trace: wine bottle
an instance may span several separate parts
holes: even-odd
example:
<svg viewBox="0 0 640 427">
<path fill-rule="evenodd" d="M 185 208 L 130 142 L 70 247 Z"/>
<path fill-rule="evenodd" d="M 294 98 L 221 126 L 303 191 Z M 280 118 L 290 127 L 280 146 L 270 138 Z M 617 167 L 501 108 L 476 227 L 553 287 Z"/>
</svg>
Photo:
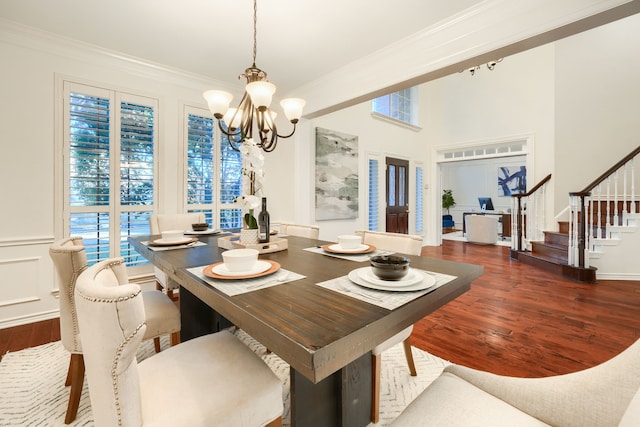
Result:
<svg viewBox="0 0 640 427">
<path fill-rule="evenodd" d="M 259 243 L 264 243 L 269 242 L 270 232 L 270 216 L 267 210 L 267 201 L 264 196 L 262 199 L 262 208 L 259 214 L 258 219 L 258 239 Z"/>
</svg>

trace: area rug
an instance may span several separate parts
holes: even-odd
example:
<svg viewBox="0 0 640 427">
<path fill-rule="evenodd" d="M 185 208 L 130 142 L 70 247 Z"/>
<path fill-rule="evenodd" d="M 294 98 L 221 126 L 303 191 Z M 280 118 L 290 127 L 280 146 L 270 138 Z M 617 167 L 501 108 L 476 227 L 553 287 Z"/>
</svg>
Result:
<svg viewBox="0 0 640 427">
<path fill-rule="evenodd" d="M 0 426 L 64 426 L 64 419 L 70 390 L 64 384 L 70 356 L 60 341 L 47 344 L 4 355 L 0 364 Z M 424 351 L 412 348 L 418 376 L 410 377 L 401 343 L 383 353 L 381 382 L 380 421 L 369 426 L 386 426 L 422 391 L 436 378 L 449 363 Z M 268 353 L 264 347 L 241 330 L 235 334 L 261 357 L 282 381 L 285 410 L 283 417 L 283 425 L 289 426 L 289 365 L 273 353 Z M 86 379 L 84 386 L 77 417 L 71 426 L 93 426 L 93 422 Z M 139 361 L 154 354 L 153 345 L 150 341 L 142 344 L 137 355 Z M 168 347 L 168 337 L 161 341 L 162 348 Z"/>
</svg>

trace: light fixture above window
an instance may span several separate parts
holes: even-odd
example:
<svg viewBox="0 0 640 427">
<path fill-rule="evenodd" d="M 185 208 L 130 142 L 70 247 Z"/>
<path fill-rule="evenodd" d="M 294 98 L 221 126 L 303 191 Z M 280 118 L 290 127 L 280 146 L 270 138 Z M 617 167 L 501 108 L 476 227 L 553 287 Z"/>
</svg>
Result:
<svg viewBox="0 0 640 427">
<path fill-rule="evenodd" d="M 264 151 L 269 152 L 274 150 L 279 138 L 287 138 L 293 135 L 305 104 L 304 100 L 297 98 L 291 98 L 283 99 L 280 103 L 288 120 L 294 125 L 291 133 L 284 135 L 278 134 L 275 119 L 278 114 L 269 109 L 275 89 L 275 85 L 267 80 L 267 73 L 257 68 L 255 63 L 257 50 L 257 0 L 254 0 L 253 30 L 254 29 L 253 65 L 237 78 L 246 77 L 247 83 L 243 96 L 237 108 L 229 108 L 233 96 L 228 92 L 217 90 L 209 90 L 203 93 L 211 112 L 218 121 L 219 128 L 227 137 L 232 148 L 238 150 L 244 139 L 253 138 Z M 254 136 L 254 126 L 258 135 Z M 226 127 L 221 126 L 223 120 Z"/>
<path fill-rule="evenodd" d="M 502 58 L 495 60 L 486 63 L 487 68 L 490 70 L 494 70 L 495 66 L 504 59 Z M 475 66 L 467 69 L 473 77 L 474 73 L 482 68 L 480 65 L 477 65 Z M 463 72 L 467 70 L 462 70 L 459 72 Z"/>
</svg>

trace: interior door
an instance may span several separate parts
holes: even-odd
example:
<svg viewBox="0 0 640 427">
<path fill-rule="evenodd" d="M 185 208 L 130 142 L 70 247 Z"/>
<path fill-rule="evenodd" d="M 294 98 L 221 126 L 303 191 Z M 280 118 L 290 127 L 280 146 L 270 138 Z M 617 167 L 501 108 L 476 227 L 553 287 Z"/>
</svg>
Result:
<svg viewBox="0 0 640 427">
<path fill-rule="evenodd" d="M 386 157 L 386 231 L 400 233 L 408 234 L 408 221 L 409 211 L 408 206 L 409 202 L 408 198 L 409 164 L 407 160 Z"/>
</svg>

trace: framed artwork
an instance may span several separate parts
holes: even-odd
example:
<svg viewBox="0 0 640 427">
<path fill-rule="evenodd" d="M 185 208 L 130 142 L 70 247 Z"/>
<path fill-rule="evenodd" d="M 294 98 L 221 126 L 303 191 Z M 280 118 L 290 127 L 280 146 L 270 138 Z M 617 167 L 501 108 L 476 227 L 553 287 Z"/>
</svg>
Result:
<svg viewBox="0 0 640 427">
<path fill-rule="evenodd" d="M 514 194 L 522 194 L 526 193 L 526 166 L 519 166 L 515 167 L 511 166 L 512 167 L 499 167 L 498 174 L 498 196 L 510 196 Z"/>
<path fill-rule="evenodd" d="M 316 127 L 315 193 L 315 220 L 353 219 L 358 217 L 358 137 L 322 128 Z"/>
</svg>

